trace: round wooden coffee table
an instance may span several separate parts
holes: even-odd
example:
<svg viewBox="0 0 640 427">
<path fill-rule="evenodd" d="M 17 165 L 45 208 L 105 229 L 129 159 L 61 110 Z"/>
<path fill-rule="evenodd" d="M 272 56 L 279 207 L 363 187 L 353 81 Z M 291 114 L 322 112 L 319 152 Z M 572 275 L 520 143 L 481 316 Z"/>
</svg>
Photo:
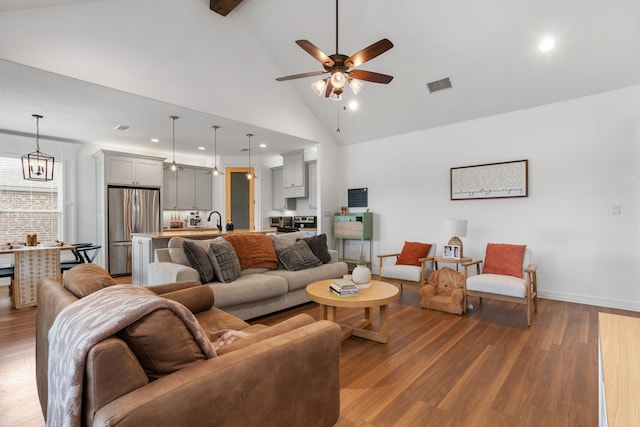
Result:
<svg viewBox="0 0 640 427">
<path fill-rule="evenodd" d="M 371 287 L 360 291 L 360 295 L 353 297 L 339 297 L 330 292 L 329 287 L 333 279 L 310 283 L 306 289 L 307 296 L 310 300 L 318 303 L 320 310 L 320 318 L 337 323 L 337 308 L 364 308 L 364 318 L 356 325 L 350 325 L 340 324 L 343 329 L 342 340 L 352 335 L 382 343 L 387 343 L 389 339 L 389 323 L 388 304 L 398 299 L 399 291 L 396 286 L 381 281 L 371 280 Z M 364 329 L 371 326 L 371 311 L 372 307 L 379 307 L 380 321 L 379 330 Z"/>
</svg>

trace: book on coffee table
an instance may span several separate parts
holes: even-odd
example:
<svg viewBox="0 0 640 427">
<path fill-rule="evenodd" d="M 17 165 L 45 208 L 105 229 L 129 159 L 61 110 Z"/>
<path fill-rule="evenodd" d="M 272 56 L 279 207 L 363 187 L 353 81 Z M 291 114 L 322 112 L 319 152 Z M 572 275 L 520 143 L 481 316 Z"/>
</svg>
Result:
<svg viewBox="0 0 640 427">
<path fill-rule="evenodd" d="M 339 288 L 357 288 L 355 284 L 352 280 L 346 279 L 334 279 L 332 284 Z"/>
<path fill-rule="evenodd" d="M 334 295 L 340 297 L 348 297 L 357 296 L 359 295 L 359 291 L 356 287 L 355 291 L 353 290 L 348 290 L 338 291 L 334 289 L 334 288 L 330 286 L 330 292 Z"/>
</svg>

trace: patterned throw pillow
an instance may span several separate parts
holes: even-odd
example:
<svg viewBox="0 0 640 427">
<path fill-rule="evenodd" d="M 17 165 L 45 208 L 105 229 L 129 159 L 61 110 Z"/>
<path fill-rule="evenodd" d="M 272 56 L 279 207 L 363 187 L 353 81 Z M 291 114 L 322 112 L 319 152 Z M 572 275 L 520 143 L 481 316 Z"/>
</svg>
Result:
<svg viewBox="0 0 640 427">
<path fill-rule="evenodd" d="M 223 238 L 219 238 L 209 244 L 208 255 L 218 280 L 224 283 L 228 283 L 233 281 L 239 277 L 241 272 L 241 266 L 233 246 Z"/>
<path fill-rule="evenodd" d="M 202 244 L 189 240 L 184 240 L 183 245 L 184 252 L 191 267 L 197 270 L 200 277 L 200 281 L 205 284 L 214 280 L 214 269 L 208 255 L 207 251 Z"/>
<path fill-rule="evenodd" d="M 317 266 L 322 264 L 322 261 L 315 256 L 309 247 L 309 246 L 303 239 L 294 244 L 278 251 L 277 254 L 280 261 L 288 271 L 296 271 Z"/>
<path fill-rule="evenodd" d="M 421 266 L 419 259 L 426 257 L 429 252 L 431 248 L 431 244 L 422 243 L 418 242 L 412 242 L 406 241 L 396 263 L 396 264 L 401 265 L 410 265 Z"/>
<path fill-rule="evenodd" d="M 494 274 L 507 275 L 520 278 L 523 278 L 523 264 L 526 245 L 499 244 L 489 243 L 486 249 L 484 266 L 483 271 L 484 274 Z"/>
</svg>

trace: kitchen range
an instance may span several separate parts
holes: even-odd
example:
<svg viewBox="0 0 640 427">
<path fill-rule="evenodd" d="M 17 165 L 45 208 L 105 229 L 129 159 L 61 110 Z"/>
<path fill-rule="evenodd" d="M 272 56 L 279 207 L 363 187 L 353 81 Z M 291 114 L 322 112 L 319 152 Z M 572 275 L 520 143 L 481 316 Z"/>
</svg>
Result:
<svg viewBox="0 0 640 427">
<path fill-rule="evenodd" d="M 317 227 L 317 216 L 273 216 L 269 218 L 270 227 L 276 228 L 278 233 L 294 232 L 300 230 L 311 229 L 315 231 Z"/>
</svg>

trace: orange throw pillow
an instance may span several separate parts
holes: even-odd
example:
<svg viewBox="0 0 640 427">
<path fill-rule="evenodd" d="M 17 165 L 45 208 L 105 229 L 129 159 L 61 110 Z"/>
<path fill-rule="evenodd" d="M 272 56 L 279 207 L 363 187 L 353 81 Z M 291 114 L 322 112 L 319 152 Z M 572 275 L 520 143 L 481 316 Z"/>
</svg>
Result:
<svg viewBox="0 0 640 427">
<path fill-rule="evenodd" d="M 523 278 L 523 262 L 526 245 L 499 244 L 489 243 L 486 249 L 484 268 L 482 273 L 489 274 L 497 274 L 506 275 Z"/>
<path fill-rule="evenodd" d="M 432 245 L 424 243 L 416 242 L 411 242 L 405 241 L 402 251 L 397 260 L 396 265 L 412 265 L 421 266 L 419 259 L 426 257 L 430 250 Z"/>
<path fill-rule="evenodd" d="M 253 268 L 259 268 L 278 269 L 278 260 L 272 240 L 266 234 L 256 233 L 246 233 L 244 234 L 230 234 L 223 237 L 231 243 L 236 253 L 242 269 Z"/>
</svg>

